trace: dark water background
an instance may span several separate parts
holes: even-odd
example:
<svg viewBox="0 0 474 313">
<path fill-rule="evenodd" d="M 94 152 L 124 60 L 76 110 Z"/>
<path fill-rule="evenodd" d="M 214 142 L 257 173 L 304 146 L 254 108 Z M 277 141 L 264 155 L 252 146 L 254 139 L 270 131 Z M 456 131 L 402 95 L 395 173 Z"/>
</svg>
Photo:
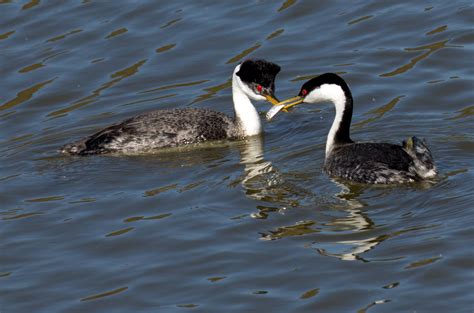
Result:
<svg viewBox="0 0 474 313">
<path fill-rule="evenodd" d="M 474 4 L 470 1 L 183 1 L 0 1 L 0 312 L 445 312 L 474 312 L 473 230 L 474 76 Z M 355 100 L 353 138 L 397 142 L 411 135 L 427 138 L 441 171 L 437 184 L 379 188 L 338 184 L 322 173 L 325 139 L 334 115 L 331 105 L 306 105 L 265 124 L 266 136 L 241 142 L 209 145 L 149 156 L 71 158 L 56 153 L 59 146 L 124 118 L 156 108 L 206 107 L 232 114 L 230 79 L 233 68 L 245 57 L 263 57 L 283 66 L 276 85 L 279 98 L 293 97 L 306 79 L 325 72 L 340 72 L 352 87 Z M 269 109 L 269 104 L 257 104 L 262 113 Z"/>
</svg>

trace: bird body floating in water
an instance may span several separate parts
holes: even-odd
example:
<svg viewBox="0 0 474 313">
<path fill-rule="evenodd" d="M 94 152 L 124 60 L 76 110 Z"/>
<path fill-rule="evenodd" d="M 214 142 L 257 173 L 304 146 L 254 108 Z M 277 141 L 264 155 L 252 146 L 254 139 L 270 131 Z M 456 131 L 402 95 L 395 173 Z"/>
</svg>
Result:
<svg viewBox="0 0 474 313">
<path fill-rule="evenodd" d="M 263 133 L 262 124 L 258 112 L 250 100 L 259 101 L 266 100 L 274 104 L 279 101 L 274 98 L 275 84 L 275 78 L 280 70 L 279 65 L 263 60 L 246 60 L 235 68 L 232 78 L 232 91 L 235 116 L 232 118 L 223 113 L 206 109 L 184 108 L 151 111 L 128 119 L 118 124 L 112 125 L 78 141 L 68 144 L 61 148 L 61 152 L 73 155 L 86 155 L 112 153 L 141 153 L 148 152 L 163 148 L 175 147 L 215 140 L 221 140 L 225 139 L 236 140 Z"/>
<path fill-rule="evenodd" d="M 384 184 L 409 183 L 434 178 L 437 174 L 437 169 L 430 150 L 424 141 L 413 136 L 399 145 L 387 143 L 355 142 L 350 138 L 350 128 L 353 110 L 353 100 L 351 92 L 346 82 L 339 75 L 332 73 L 327 73 L 307 81 L 301 88 L 298 96 L 288 99 L 273 107 L 267 114 L 267 119 L 271 119 L 281 110 L 285 110 L 301 103 L 331 102 L 335 105 L 336 114 L 328 135 L 326 145 L 324 171 L 331 176 L 338 177 L 359 183 Z"/>
</svg>

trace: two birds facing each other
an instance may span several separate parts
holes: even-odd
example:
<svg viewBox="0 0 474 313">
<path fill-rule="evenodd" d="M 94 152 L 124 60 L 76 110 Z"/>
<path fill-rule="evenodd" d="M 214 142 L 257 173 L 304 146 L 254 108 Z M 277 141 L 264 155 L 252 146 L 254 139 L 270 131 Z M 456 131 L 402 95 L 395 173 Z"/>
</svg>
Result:
<svg viewBox="0 0 474 313">
<path fill-rule="evenodd" d="M 275 97 L 275 79 L 280 70 L 279 65 L 263 60 L 246 60 L 235 68 L 232 77 L 232 92 L 234 107 L 234 117 L 230 117 L 220 112 L 204 109 L 187 108 L 183 109 L 156 110 L 139 115 L 105 128 L 92 135 L 62 147 L 61 152 L 73 155 L 86 155 L 112 153 L 144 153 L 166 148 L 199 143 L 212 140 L 237 140 L 261 134 L 263 129 L 259 114 L 251 101 L 268 101 L 275 105 L 267 114 L 267 118 L 271 119 L 281 110 L 285 110 L 302 103 L 332 102 L 335 106 L 336 114 L 327 138 L 324 169 L 329 175 L 361 183 L 382 184 L 409 183 L 429 179 L 437 175 L 437 170 L 430 151 L 425 142 L 415 137 L 411 137 L 401 145 L 385 143 L 355 142 L 350 138 L 350 127 L 353 109 L 353 98 L 347 83 L 338 75 L 331 73 L 321 75 L 306 82 L 301 88 L 298 96 L 279 102 Z"/>
</svg>

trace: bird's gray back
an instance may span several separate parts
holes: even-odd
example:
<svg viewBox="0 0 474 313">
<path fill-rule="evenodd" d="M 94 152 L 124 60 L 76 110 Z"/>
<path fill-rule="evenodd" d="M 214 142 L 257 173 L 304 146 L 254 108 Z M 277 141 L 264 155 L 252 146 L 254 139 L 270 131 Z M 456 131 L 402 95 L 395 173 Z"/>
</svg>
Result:
<svg viewBox="0 0 474 313">
<path fill-rule="evenodd" d="M 352 143 L 334 147 L 331 153 L 327 158 L 325 162 L 324 169 L 328 174 L 358 182 L 369 183 L 380 183 L 384 184 L 389 183 L 410 182 L 416 180 L 416 174 L 411 171 L 413 164 L 413 160 L 405 151 L 402 146 L 386 143 Z"/>
<path fill-rule="evenodd" d="M 108 127 L 88 137 L 64 147 L 63 151 L 75 154 L 92 154 L 112 152 L 143 152 L 161 148 L 181 146 L 210 140 L 237 139 L 240 134 L 233 120 L 223 113 L 206 109 L 184 108 L 186 109 L 156 110 L 133 117 L 122 122 Z"/>
</svg>

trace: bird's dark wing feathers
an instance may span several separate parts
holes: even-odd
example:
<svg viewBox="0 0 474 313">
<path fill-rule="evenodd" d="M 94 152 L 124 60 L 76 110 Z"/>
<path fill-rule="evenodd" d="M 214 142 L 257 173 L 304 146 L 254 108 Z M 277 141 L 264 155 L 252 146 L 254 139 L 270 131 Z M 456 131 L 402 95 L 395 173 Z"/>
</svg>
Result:
<svg viewBox="0 0 474 313">
<path fill-rule="evenodd" d="M 355 165 L 362 164 L 360 165 L 375 163 L 386 166 L 389 169 L 404 171 L 409 171 L 409 166 L 413 163 L 412 159 L 401 146 L 387 143 L 356 143 L 354 144 L 350 144 L 337 147 L 333 150 L 334 160 L 338 165 L 346 167 L 353 167 Z"/>
<path fill-rule="evenodd" d="M 410 168 L 413 164 L 412 158 L 405 152 L 401 146 L 385 143 L 357 143 L 353 144 L 348 144 L 335 147 L 330 155 L 326 160 L 324 169 L 328 174 L 363 183 L 391 183 L 403 181 L 407 182 L 416 180 L 416 175 L 410 172 Z"/>
<path fill-rule="evenodd" d="M 140 149 L 152 149 L 178 146 L 186 144 L 197 143 L 209 140 L 217 140 L 229 138 L 229 131 L 232 127 L 233 123 L 232 119 L 222 113 L 205 109 L 185 108 L 187 109 L 157 110 L 145 113 L 128 119 L 118 124 L 113 125 L 101 130 L 90 136 L 71 144 L 65 146 L 62 150 L 74 154 L 92 154 L 112 152 L 123 149 L 127 146 L 140 146 Z"/>
</svg>

